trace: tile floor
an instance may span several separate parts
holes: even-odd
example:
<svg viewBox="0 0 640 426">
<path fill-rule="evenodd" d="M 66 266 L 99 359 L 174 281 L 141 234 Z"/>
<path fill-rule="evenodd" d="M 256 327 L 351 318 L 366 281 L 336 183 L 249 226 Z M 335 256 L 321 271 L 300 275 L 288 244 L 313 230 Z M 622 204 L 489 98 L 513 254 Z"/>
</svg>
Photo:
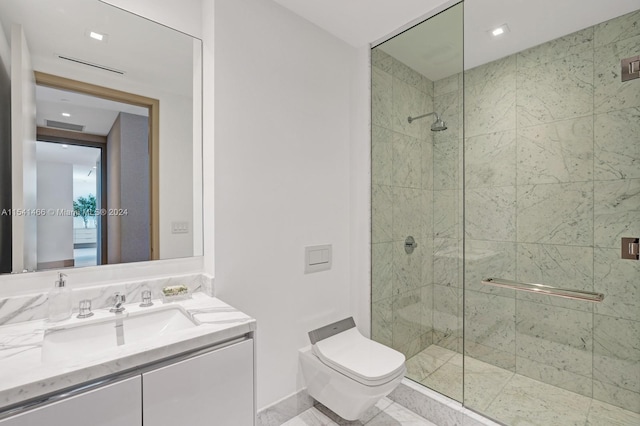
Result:
<svg viewBox="0 0 640 426">
<path fill-rule="evenodd" d="M 341 418 L 322 405 L 319 404 L 307 410 L 296 417 L 286 422 L 281 426 L 325 426 L 348 425 L 387 426 L 405 425 L 408 426 L 437 426 L 404 407 L 394 402 L 387 398 L 383 398 L 359 420 L 355 421 L 347 421 Z"/>
<path fill-rule="evenodd" d="M 550 385 L 546 384 L 475 359 L 466 357 L 465 405 L 494 419 L 509 425 L 565 426 L 569 425 L 592 426 L 640 426 L 640 414 L 629 411 Z M 423 384 L 434 390 L 457 400 L 462 401 L 463 380 L 462 371 L 463 355 L 438 346 L 432 345 L 407 361 L 407 377 Z"/>
</svg>

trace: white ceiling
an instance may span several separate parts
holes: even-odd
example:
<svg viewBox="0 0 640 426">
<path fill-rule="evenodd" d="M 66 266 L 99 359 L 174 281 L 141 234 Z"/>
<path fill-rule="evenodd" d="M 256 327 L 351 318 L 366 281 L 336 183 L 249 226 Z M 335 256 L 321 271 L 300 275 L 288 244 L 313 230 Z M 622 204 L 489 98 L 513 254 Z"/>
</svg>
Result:
<svg viewBox="0 0 640 426">
<path fill-rule="evenodd" d="M 119 113 L 124 112 L 148 117 L 148 109 L 128 104 L 117 102 L 82 94 L 37 85 L 36 90 L 37 113 L 36 120 L 38 126 L 45 126 L 45 121 L 50 120 L 85 126 L 84 132 L 99 135 L 107 135 Z M 61 116 L 63 112 L 72 115 L 68 117 Z"/>
<path fill-rule="evenodd" d="M 464 4 L 464 68 L 468 69 L 537 45 L 640 8 L 640 0 L 466 0 Z M 423 16 L 429 16 L 455 2 L 438 0 L 325 0 L 319 1 L 273 0 L 355 47 L 359 47 L 374 43 L 395 33 L 401 28 Z M 433 42 L 417 44 L 409 37 L 411 47 L 404 47 L 407 57 L 434 57 L 433 52 L 443 54 L 442 46 L 461 51 L 462 45 L 453 40 L 454 34 L 443 33 L 430 38 Z M 486 31 L 505 23 L 509 25 L 511 32 L 500 39 L 491 39 Z M 450 59 L 443 62 L 443 69 L 425 71 L 415 68 L 426 74 L 441 76 L 450 75 L 452 70 L 445 68 L 456 61 Z M 457 53 L 447 52 L 453 58 Z"/>
<path fill-rule="evenodd" d="M 73 145 L 67 145 L 59 143 L 43 142 L 36 142 L 36 161 L 45 161 L 77 165 L 83 166 L 86 170 L 85 175 L 94 167 L 99 159 L 100 153 L 99 148 L 95 148 Z"/>
</svg>

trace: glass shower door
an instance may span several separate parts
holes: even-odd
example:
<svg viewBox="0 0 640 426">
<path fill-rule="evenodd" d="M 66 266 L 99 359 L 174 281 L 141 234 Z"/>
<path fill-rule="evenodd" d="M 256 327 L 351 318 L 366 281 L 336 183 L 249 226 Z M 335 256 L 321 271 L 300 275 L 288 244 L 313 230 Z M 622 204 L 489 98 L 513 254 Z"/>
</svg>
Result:
<svg viewBox="0 0 640 426">
<path fill-rule="evenodd" d="M 556 425 L 640 425 L 640 261 L 621 259 L 621 238 L 640 236 L 640 81 L 621 81 L 620 60 L 640 53 L 640 10 L 592 25 L 535 46 L 474 67 L 464 72 L 464 187 L 464 405 L 505 424 Z M 466 50 L 473 44 L 474 28 L 491 28 L 491 22 L 481 25 L 473 20 L 483 15 L 476 4 L 465 7 L 467 30 Z M 576 292 L 565 293 L 546 288 L 523 287 L 520 283 L 538 283 Z"/>
</svg>

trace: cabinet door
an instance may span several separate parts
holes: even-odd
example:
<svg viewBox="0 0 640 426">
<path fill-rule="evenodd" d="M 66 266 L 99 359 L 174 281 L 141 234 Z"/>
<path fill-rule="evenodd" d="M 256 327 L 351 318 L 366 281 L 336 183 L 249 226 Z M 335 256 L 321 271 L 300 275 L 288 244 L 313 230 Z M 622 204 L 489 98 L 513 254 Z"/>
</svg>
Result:
<svg viewBox="0 0 640 426">
<path fill-rule="evenodd" d="M 39 426 L 48 425 L 81 426 L 140 426 L 142 422 L 141 395 L 141 376 L 137 376 L 53 403 L 41 407 L 0 421 L 0 426 Z"/>
<path fill-rule="evenodd" d="M 253 426 L 255 415 L 253 391 L 253 340 L 251 339 L 143 374 L 143 426 L 174 426 L 178 425 L 201 426 Z"/>
</svg>

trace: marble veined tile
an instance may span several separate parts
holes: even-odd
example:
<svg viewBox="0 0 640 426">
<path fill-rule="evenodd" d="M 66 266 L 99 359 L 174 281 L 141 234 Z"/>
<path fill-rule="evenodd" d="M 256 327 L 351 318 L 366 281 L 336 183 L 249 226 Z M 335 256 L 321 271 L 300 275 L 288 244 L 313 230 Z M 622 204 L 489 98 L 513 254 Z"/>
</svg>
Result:
<svg viewBox="0 0 640 426">
<path fill-rule="evenodd" d="M 458 238 L 458 215 L 457 190 L 436 190 L 433 195 L 433 232 L 435 237 L 442 238 Z"/>
<path fill-rule="evenodd" d="M 511 186 L 495 187 L 469 189 L 466 192 L 465 216 L 466 226 L 465 232 L 469 238 L 479 240 L 504 241 L 515 241 L 516 237 L 516 188 Z"/>
<path fill-rule="evenodd" d="M 342 418 L 325 406 L 319 403 L 316 404 L 315 408 L 316 408 L 338 425 L 343 426 L 359 426 L 365 424 L 380 413 L 388 408 L 392 405 L 393 401 L 385 397 L 380 400 L 370 409 L 365 412 L 360 419 L 353 421 L 349 421 Z"/>
<path fill-rule="evenodd" d="M 467 188 L 506 186 L 515 186 L 516 182 L 516 131 L 511 130 L 503 132 L 493 133 L 466 138 L 465 149 L 465 173 Z"/>
<path fill-rule="evenodd" d="M 428 119 L 421 119 L 408 123 L 408 117 L 415 117 L 431 111 L 432 105 L 432 101 L 431 97 L 406 83 L 394 77 L 393 82 L 392 108 L 393 110 L 393 130 L 406 135 L 421 139 L 425 138 L 430 124 Z"/>
<path fill-rule="evenodd" d="M 372 128 L 372 183 L 383 185 L 392 185 L 392 155 L 393 151 L 392 138 L 392 131 L 388 129 L 379 126 L 373 125 Z"/>
<path fill-rule="evenodd" d="M 516 310 L 517 314 L 516 325 L 516 350 L 517 356 L 522 357 L 587 377 L 591 377 L 593 340 L 592 335 L 593 322 L 591 313 L 525 301 L 518 300 Z"/>
<path fill-rule="evenodd" d="M 483 412 L 497 396 L 509 380 L 513 377 L 514 373 L 488 363 L 480 361 L 468 356 L 464 360 L 464 402 L 467 407 Z"/>
<path fill-rule="evenodd" d="M 512 377 L 503 390 L 484 413 L 499 421 L 510 425 L 581 426 L 585 424 L 589 407 L 591 402 L 590 398 L 516 374 Z"/>
<path fill-rule="evenodd" d="M 461 291 L 458 287 L 434 285 L 433 288 L 434 297 L 433 314 L 433 321 L 434 341 L 441 346 L 450 347 L 454 346 L 440 343 L 446 341 L 452 341 L 456 342 L 461 335 L 461 323 L 462 313 L 459 307 L 459 299 Z"/>
<path fill-rule="evenodd" d="M 595 201 L 594 212 L 594 246 L 616 248 L 620 247 L 621 238 L 640 235 L 640 199 L 640 179 L 621 180 L 600 182 L 594 182 L 594 197 Z"/>
<path fill-rule="evenodd" d="M 435 238 L 433 244 L 434 244 L 433 261 L 433 283 L 440 286 L 450 286 L 461 287 L 460 278 L 458 272 L 458 267 L 462 260 L 462 255 L 460 241 L 456 238 Z"/>
<path fill-rule="evenodd" d="M 511 280 L 516 280 L 516 242 L 502 242 L 478 240 L 467 239 L 465 243 L 465 289 L 479 292 L 495 294 L 507 297 L 515 298 L 514 290 L 485 285 L 481 284 L 481 281 L 487 278 L 499 278 Z"/>
<path fill-rule="evenodd" d="M 394 78 L 396 78 L 414 88 L 423 92 L 425 91 L 425 89 L 422 75 L 410 67 L 405 64 L 394 58 L 392 66 L 393 68 L 392 74 Z"/>
<path fill-rule="evenodd" d="M 594 332 L 593 377 L 597 380 L 636 393 L 640 392 L 640 345 L 640 322 L 633 321 L 596 314 L 594 318 Z"/>
<path fill-rule="evenodd" d="M 413 380 L 420 381 L 443 365 L 457 353 L 451 350 L 435 345 L 431 345 L 406 361 L 406 365 L 408 371 L 407 376 Z"/>
<path fill-rule="evenodd" d="M 596 47 L 626 39 L 631 37 L 640 35 L 640 10 L 635 11 L 612 19 L 599 24 L 594 27 L 594 41 Z"/>
<path fill-rule="evenodd" d="M 459 88 L 459 77 L 460 73 L 458 73 L 450 76 L 433 82 L 434 88 L 434 97 L 444 94 L 452 92 L 458 92 Z"/>
<path fill-rule="evenodd" d="M 517 259 L 517 282 L 536 283 L 577 290 L 593 291 L 594 276 L 593 257 L 593 248 L 556 245 L 536 244 L 524 244 L 518 244 Z M 517 292 L 518 300 L 524 300 L 577 310 L 592 312 L 593 304 L 584 302 L 540 294 L 523 292 Z"/>
<path fill-rule="evenodd" d="M 595 64 L 594 68 L 595 86 L 594 98 L 595 114 L 622 109 L 640 106 L 640 87 L 635 80 L 622 82 L 620 60 L 626 58 L 639 55 L 638 48 L 640 44 L 640 35 L 612 43 L 594 49 L 594 55 Z"/>
<path fill-rule="evenodd" d="M 539 64 L 561 59 L 567 56 L 593 49 L 593 36 L 594 30 L 592 26 L 588 28 L 578 31 L 517 53 L 517 64 L 518 68 L 539 66 Z"/>
<path fill-rule="evenodd" d="M 420 382 L 429 388 L 458 401 L 462 402 L 463 392 L 463 369 L 462 354 L 455 354 L 452 358 L 434 372 L 433 372 Z"/>
<path fill-rule="evenodd" d="M 528 184 L 559 183 L 565 182 L 586 181 L 592 179 L 593 163 L 593 117 L 589 116 L 518 129 L 517 144 L 517 177 L 519 185 Z"/>
<path fill-rule="evenodd" d="M 594 287 L 595 291 L 603 293 L 606 298 L 600 303 L 595 304 L 594 309 L 596 313 L 613 317 L 636 321 L 640 321 L 640 280 L 640 262 L 620 259 L 620 249 L 602 249 L 596 248 L 594 255 Z"/>
<path fill-rule="evenodd" d="M 423 286 L 421 273 L 422 269 L 422 255 L 424 242 L 418 238 L 415 239 L 418 244 L 413 253 L 407 254 L 404 248 L 404 241 L 393 241 L 393 295 L 395 296 L 410 290 L 414 290 Z"/>
<path fill-rule="evenodd" d="M 516 128 L 516 73 L 512 72 L 493 80 L 487 80 L 485 84 L 465 85 L 464 93 L 464 115 L 465 137 L 470 137 L 490 133 L 512 130 Z M 468 78 L 465 74 L 465 84 Z"/>
<path fill-rule="evenodd" d="M 472 341 L 504 352 L 515 353 L 516 336 L 515 299 L 503 297 L 492 294 L 481 293 L 473 291 L 465 291 L 465 337 L 468 341 Z"/>
<path fill-rule="evenodd" d="M 631 411 L 640 415 L 640 393 L 631 391 L 608 383 L 602 382 L 598 380 L 593 380 L 593 391 L 594 399 L 599 400 L 623 409 Z M 636 426 L 633 422 L 632 425 Z"/>
<path fill-rule="evenodd" d="M 574 183 L 518 186 L 517 191 L 518 206 L 517 211 L 517 230 L 518 240 L 522 242 L 588 246 L 593 243 L 593 183 L 589 182 Z"/>
<path fill-rule="evenodd" d="M 461 123 L 460 118 L 460 105 L 462 101 L 460 90 L 439 95 L 433 98 L 433 105 L 434 111 L 438 113 L 440 118 L 447 124 L 447 129 L 443 131 L 434 132 L 434 135 L 443 135 L 451 136 L 456 138 L 460 136 Z M 434 121 L 434 117 L 425 118 L 425 119 L 429 120 L 429 127 Z"/>
<path fill-rule="evenodd" d="M 631 178 L 640 178 L 640 144 L 635 143 L 640 132 L 640 107 L 634 107 L 596 115 L 594 121 L 595 147 L 594 178 L 598 180 L 605 180 Z"/>
<path fill-rule="evenodd" d="M 393 80 L 391 75 L 375 67 L 372 67 L 372 124 L 380 126 L 388 129 L 392 129 L 392 82 Z"/>
<path fill-rule="evenodd" d="M 409 343 L 418 338 L 426 332 L 422 316 L 423 312 L 422 303 L 422 294 L 420 289 L 409 291 L 393 297 L 393 348 L 400 350 L 404 349 Z"/>
<path fill-rule="evenodd" d="M 422 143 L 420 139 L 394 132 L 393 135 L 393 185 L 401 187 L 421 188 L 422 182 L 422 163 L 421 159 L 422 149 Z"/>
<path fill-rule="evenodd" d="M 397 425 L 416 426 L 436 426 L 435 424 L 427 420 L 406 408 L 396 403 L 394 403 L 368 422 L 366 424 L 370 426 L 393 426 Z"/>
<path fill-rule="evenodd" d="M 613 405 L 602 402 L 597 400 L 593 400 L 589 412 L 587 422 L 584 426 L 599 426 L 603 425 L 610 426 L 623 426 L 640 425 L 640 414 L 630 411 L 621 409 Z"/>
<path fill-rule="evenodd" d="M 393 196 L 392 187 L 388 186 L 374 184 L 372 187 L 372 243 L 392 241 L 393 211 Z"/>
<path fill-rule="evenodd" d="M 459 141 L 456 135 L 434 134 L 433 155 L 433 190 L 439 190 L 454 189 L 458 188 L 458 172 Z"/>
<path fill-rule="evenodd" d="M 516 357 L 516 370 L 518 374 L 526 376 L 535 380 L 577 393 L 588 397 L 592 397 L 592 381 L 591 374 L 585 376 L 562 369 L 546 363 L 546 359 L 538 361 L 522 357 Z"/>
<path fill-rule="evenodd" d="M 392 293 L 393 267 L 393 242 L 386 242 L 384 243 L 371 244 L 372 282 L 372 301 L 375 301 L 391 297 Z"/>
<path fill-rule="evenodd" d="M 516 72 L 516 55 L 511 55 L 464 71 L 464 83 L 465 89 L 474 86 L 479 86 L 490 85 L 490 82 L 500 80 L 507 77 L 509 77 Z"/>
<path fill-rule="evenodd" d="M 337 425 L 332 420 L 321 412 L 315 407 L 311 407 L 299 415 L 288 421 L 282 424 L 282 426 L 318 426 Z"/>
<path fill-rule="evenodd" d="M 428 213 L 422 212 L 422 190 L 411 188 L 393 187 L 393 239 L 396 241 L 404 241 L 408 235 L 418 239 L 422 235 L 423 215 Z"/>
<path fill-rule="evenodd" d="M 392 306 L 393 298 L 389 298 L 373 302 L 372 301 L 371 326 L 371 331 L 372 339 L 387 346 L 391 347 L 393 343 L 393 313 Z"/>
<path fill-rule="evenodd" d="M 392 72 L 392 68 L 393 58 L 379 48 L 375 48 L 371 50 L 371 65 L 378 68 L 386 73 L 391 74 Z"/>
<path fill-rule="evenodd" d="M 527 68 L 519 68 L 517 75 L 517 122 L 519 128 L 547 123 L 565 119 L 589 115 L 593 113 L 594 80 L 593 75 L 593 51 L 586 51 L 562 59 Z"/>
<path fill-rule="evenodd" d="M 427 137 L 423 140 L 421 145 L 422 149 L 421 153 L 422 165 L 422 188 L 426 190 L 433 190 L 433 173 L 434 175 L 433 166 L 434 168 L 433 159 L 433 135 L 427 135 Z"/>
</svg>

